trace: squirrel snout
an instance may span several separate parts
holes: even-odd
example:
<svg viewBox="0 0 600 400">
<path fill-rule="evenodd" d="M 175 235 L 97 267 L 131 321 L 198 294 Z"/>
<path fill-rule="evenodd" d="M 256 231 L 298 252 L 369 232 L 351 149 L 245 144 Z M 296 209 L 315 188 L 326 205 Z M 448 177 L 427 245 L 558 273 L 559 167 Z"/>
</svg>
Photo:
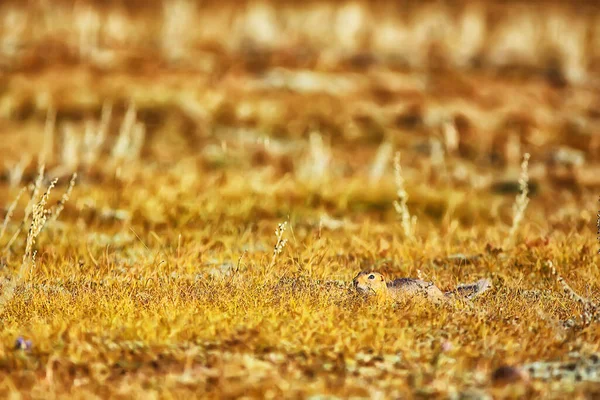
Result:
<svg viewBox="0 0 600 400">
<path fill-rule="evenodd" d="M 355 280 L 354 279 L 353 284 L 354 290 L 359 293 L 365 293 L 369 291 L 368 287 L 364 286 L 366 285 L 361 285 L 359 281 Z"/>
</svg>

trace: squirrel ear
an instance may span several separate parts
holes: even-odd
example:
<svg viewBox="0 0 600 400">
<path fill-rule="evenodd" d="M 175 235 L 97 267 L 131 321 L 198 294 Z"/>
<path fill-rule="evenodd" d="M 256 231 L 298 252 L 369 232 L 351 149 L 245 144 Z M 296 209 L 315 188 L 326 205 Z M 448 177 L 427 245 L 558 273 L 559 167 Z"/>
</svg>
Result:
<svg viewBox="0 0 600 400">
<path fill-rule="evenodd" d="M 380 276 L 380 280 L 383 281 L 384 281 L 384 277 L 382 276 Z"/>
</svg>

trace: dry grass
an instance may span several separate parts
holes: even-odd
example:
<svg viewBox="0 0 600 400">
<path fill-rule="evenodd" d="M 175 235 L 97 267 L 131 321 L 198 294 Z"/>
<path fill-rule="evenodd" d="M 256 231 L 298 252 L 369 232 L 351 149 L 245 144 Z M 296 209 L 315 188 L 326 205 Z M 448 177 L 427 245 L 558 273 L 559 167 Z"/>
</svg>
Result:
<svg viewBox="0 0 600 400">
<path fill-rule="evenodd" d="M 304 26 L 285 10 L 296 6 L 253 3 L 244 8 L 210 6 L 205 17 L 192 16 L 197 4 L 178 0 L 146 14 L 127 13 L 119 5 L 55 7 L 33 2 L 29 12 L 7 3 L 0 11 L 16 28 L 2 30 L 2 52 L 13 51 L 0 94 L 0 206 L 0 283 L 3 295 L 0 311 L 0 397 L 18 393 L 27 398 L 224 398 L 243 397 L 300 398 L 315 396 L 379 398 L 590 398 L 600 394 L 598 244 L 593 228 L 598 207 L 598 88 L 594 86 L 594 52 L 580 53 L 589 42 L 564 48 L 563 82 L 529 72 L 509 75 L 494 68 L 512 31 L 535 40 L 529 14 L 507 8 L 501 23 L 487 29 L 481 70 L 463 66 L 484 45 L 467 40 L 488 3 L 469 3 L 452 18 L 432 5 L 415 6 L 402 15 L 405 25 L 393 25 L 396 14 L 388 9 L 389 21 L 372 25 L 377 11 L 367 3 L 309 3 Z M 439 306 L 362 297 L 349 286 L 357 271 L 371 268 L 392 277 L 423 276 L 445 290 L 486 277 L 494 288 L 473 302 Z M 386 40 L 406 34 L 428 45 L 412 51 L 416 65 L 400 68 L 387 58 Z M 427 49 L 440 47 L 457 71 L 428 69 Z M 218 50 L 194 47 L 207 38 L 219 38 L 230 15 L 241 15 Z M 28 49 L 44 42 L 49 34 L 57 51 L 41 61 L 27 57 Z M 526 42 L 510 56 L 525 66 L 542 64 L 543 53 L 530 54 Z M 379 61 L 367 66 L 330 54 L 359 54 L 365 45 Z M 289 56 L 302 47 L 290 40 L 313 43 L 319 62 Z M 576 40 L 595 15 L 566 14 L 579 21 L 565 37 Z M 552 6 L 536 17 L 545 28 L 563 25 Z M 136 40 L 164 48 L 159 65 Z M 331 13 L 339 15 L 338 29 L 319 22 Z M 248 35 L 266 45 L 255 48 L 241 40 Z M 42 15 L 44 23 L 34 30 L 30 15 Z M 443 20 L 441 31 L 418 29 Z M 38 159 L 45 162 L 47 174 L 38 168 Z M 197 58 L 207 65 L 187 65 Z M 528 155 L 519 169 L 521 153 Z"/>
</svg>

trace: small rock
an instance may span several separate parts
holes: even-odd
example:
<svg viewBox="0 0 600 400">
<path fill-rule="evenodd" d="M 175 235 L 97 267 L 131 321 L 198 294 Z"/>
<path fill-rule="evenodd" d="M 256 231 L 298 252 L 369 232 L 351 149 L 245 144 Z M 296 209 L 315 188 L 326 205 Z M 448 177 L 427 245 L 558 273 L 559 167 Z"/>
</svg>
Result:
<svg viewBox="0 0 600 400">
<path fill-rule="evenodd" d="M 15 350 L 23 350 L 27 351 L 31 349 L 32 348 L 32 344 L 31 340 L 26 340 L 22 337 L 18 337 L 15 343 Z"/>
<path fill-rule="evenodd" d="M 549 161 L 551 165 L 559 165 L 571 167 L 577 167 L 583 165 L 585 161 L 585 153 L 582 151 L 563 146 L 556 149 L 551 153 L 549 157 Z"/>
<path fill-rule="evenodd" d="M 520 187 L 520 183 L 516 180 L 506 180 L 504 181 L 498 181 L 494 182 L 491 186 L 491 192 L 498 194 L 519 194 L 521 191 Z M 534 181 L 530 181 L 528 185 L 529 192 L 530 196 L 535 195 L 538 191 L 538 183 Z"/>
<path fill-rule="evenodd" d="M 512 366 L 504 365 L 497 368 L 492 374 L 491 379 L 494 384 L 503 385 L 519 382 L 526 382 L 530 379 L 527 373 L 518 367 Z"/>
</svg>

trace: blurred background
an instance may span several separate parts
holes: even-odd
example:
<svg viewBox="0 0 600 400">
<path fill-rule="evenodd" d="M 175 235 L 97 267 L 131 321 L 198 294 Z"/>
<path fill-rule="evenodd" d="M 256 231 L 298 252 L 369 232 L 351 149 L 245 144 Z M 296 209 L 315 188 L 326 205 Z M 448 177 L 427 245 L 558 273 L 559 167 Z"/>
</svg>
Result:
<svg viewBox="0 0 600 400">
<path fill-rule="evenodd" d="M 4 1 L 0 7 L 0 135 L 0 154 L 7 165 L 23 164 L 23 148 L 29 153 L 45 152 L 49 163 L 68 164 L 64 171 L 79 168 L 84 161 L 76 157 L 86 145 L 86 127 L 102 121 L 103 109 L 111 111 L 105 134 L 98 148 L 111 147 L 127 110 L 134 107 L 136 120 L 141 124 L 132 151 L 144 159 L 169 163 L 178 160 L 182 154 L 201 154 L 208 165 L 234 159 L 226 141 L 234 140 L 242 153 L 256 152 L 249 162 L 260 163 L 264 154 L 250 146 L 270 141 L 269 155 L 286 153 L 298 140 L 308 143 L 311 134 L 342 152 L 354 152 L 353 163 L 366 163 L 360 153 L 387 144 L 418 154 L 442 154 L 517 175 L 523 152 L 532 152 L 533 177 L 550 177 L 554 184 L 589 187 L 598 186 L 600 103 L 598 74 L 600 66 L 600 8 L 595 1 L 254 1 L 40 1 Z M 282 160 L 282 170 L 295 168 Z M 50 142 L 43 135 L 55 131 Z"/>
</svg>

